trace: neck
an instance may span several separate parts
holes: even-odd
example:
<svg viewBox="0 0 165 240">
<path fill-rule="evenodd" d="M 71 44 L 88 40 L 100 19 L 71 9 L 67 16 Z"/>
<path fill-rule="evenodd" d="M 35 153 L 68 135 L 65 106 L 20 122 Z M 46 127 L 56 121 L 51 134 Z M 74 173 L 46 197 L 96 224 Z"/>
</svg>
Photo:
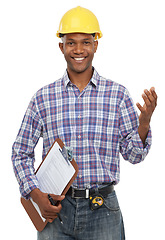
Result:
<svg viewBox="0 0 165 240">
<path fill-rule="evenodd" d="M 82 92 L 85 87 L 86 87 L 90 80 L 93 74 L 93 70 L 91 65 L 91 68 L 90 68 L 85 71 L 80 73 L 75 72 L 71 71 L 73 70 L 67 69 L 70 81 L 79 88 L 80 92 Z"/>
</svg>

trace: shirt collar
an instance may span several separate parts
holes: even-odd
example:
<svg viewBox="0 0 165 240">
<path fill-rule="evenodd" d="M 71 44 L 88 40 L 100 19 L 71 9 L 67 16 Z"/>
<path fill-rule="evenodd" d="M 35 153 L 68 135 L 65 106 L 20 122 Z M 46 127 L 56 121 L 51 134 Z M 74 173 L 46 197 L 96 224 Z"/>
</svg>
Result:
<svg viewBox="0 0 165 240">
<path fill-rule="evenodd" d="M 100 79 L 100 77 L 98 73 L 93 66 L 93 71 L 94 69 L 92 77 L 90 81 L 97 89 L 98 82 Z M 64 85 L 64 86 L 67 91 L 68 86 L 72 84 L 69 78 L 67 70 L 66 70 L 62 78 Z"/>
<path fill-rule="evenodd" d="M 96 86 L 94 87 L 97 87 L 100 79 L 100 76 L 94 67 L 93 68 L 94 72 L 93 70 L 93 75 L 90 81 Z"/>
</svg>

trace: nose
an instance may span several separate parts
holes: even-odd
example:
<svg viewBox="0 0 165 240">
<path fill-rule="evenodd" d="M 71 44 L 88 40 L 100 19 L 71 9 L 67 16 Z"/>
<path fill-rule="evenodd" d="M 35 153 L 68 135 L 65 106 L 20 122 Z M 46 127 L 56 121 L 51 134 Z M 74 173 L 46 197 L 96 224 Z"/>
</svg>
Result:
<svg viewBox="0 0 165 240">
<path fill-rule="evenodd" d="M 83 45 L 81 44 L 76 44 L 75 48 L 74 49 L 74 53 L 80 55 L 78 54 L 82 54 L 84 51 Z"/>
</svg>

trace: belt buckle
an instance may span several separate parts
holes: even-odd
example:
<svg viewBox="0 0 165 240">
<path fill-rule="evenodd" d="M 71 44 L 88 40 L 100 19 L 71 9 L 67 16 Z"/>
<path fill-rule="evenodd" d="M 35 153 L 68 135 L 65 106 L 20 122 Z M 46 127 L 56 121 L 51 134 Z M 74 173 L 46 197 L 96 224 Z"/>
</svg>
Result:
<svg viewBox="0 0 165 240">
<path fill-rule="evenodd" d="M 88 199 L 89 197 L 89 189 L 82 190 L 85 191 L 85 197 L 77 196 L 75 196 L 75 190 L 77 190 L 72 187 L 72 192 L 71 197 L 77 199 L 83 198 Z"/>
</svg>

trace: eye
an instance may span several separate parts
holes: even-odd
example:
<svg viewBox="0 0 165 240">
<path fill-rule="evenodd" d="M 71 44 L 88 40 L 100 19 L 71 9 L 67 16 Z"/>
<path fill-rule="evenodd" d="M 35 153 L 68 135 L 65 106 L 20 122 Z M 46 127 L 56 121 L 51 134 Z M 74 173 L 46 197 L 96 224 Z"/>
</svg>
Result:
<svg viewBox="0 0 165 240">
<path fill-rule="evenodd" d="M 91 43 L 89 41 L 85 41 L 84 44 L 85 45 L 89 45 Z"/>
<path fill-rule="evenodd" d="M 70 41 L 71 42 L 67 42 L 68 47 L 69 46 L 73 46 L 74 44 L 74 42 Z"/>
</svg>

